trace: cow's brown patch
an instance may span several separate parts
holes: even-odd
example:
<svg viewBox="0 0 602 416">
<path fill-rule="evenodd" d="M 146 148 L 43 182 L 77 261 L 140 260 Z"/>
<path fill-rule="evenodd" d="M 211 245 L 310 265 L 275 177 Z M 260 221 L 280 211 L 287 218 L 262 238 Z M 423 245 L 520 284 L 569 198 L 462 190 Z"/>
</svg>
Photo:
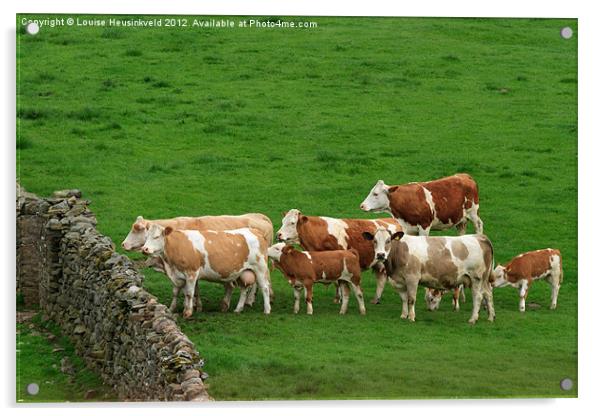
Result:
<svg viewBox="0 0 602 416">
<path fill-rule="evenodd" d="M 465 260 L 468 256 L 469 253 L 468 250 L 463 242 L 456 239 L 454 239 L 451 245 L 453 255 L 460 260 Z"/>
<path fill-rule="evenodd" d="M 427 239 L 427 252 L 428 258 L 424 265 L 424 269 L 426 273 L 440 281 L 443 287 L 450 288 L 456 286 L 457 275 L 458 271 L 457 267 L 453 262 L 451 252 L 445 246 L 445 239 L 443 238 L 432 237 Z"/>
<path fill-rule="evenodd" d="M 344 249 L 338 243 L 336 237 L 328 233 L 327 223 L 319 217 L 311 216 L 304 216 L 307 220 L 297 222 L 297 228 L 300 244 L 307 250 L 313 251 L 336 250 Z"/>
<path fill-rule="evenodd" d="M 249 250 L 247 242 L 244 236 L 237 234 L 215 233 L 204 232 L 203 235 L 205 238 L 205 251 L 207 252 L 210 267 L 223 278 L 227 278 L 231 273 L 242 269 L 249 256 Z"/>
<path fill-rule="evenodd" d="M 204 266 L 204 258 L 194 247 L 192 243 L 182 231 L 174 231 L 165 236 L 165 256 L 169 259 L 171 264 L 179 270 L 188 274 L 189 273 L 195 272 Z"/>
<path fill-rule="evenodd" d="M 542 275 L 550 271 L 551 267 L 551 257 L 555 255 L 560 256 L 560 251 L 556 249 L 546 249 L 542 250 L 539 250 L 527 252 L 515 257 L 505 265 L 508 282 L 515 283 L 520 280 L 526 279 L 530 281 L 534 278 Z"/>
<path fill-rule="evenodd" d="M 394 217 L 403 219 L 406 222 L 413 225 L 419 225 L 426 229 L 431 224 L 434 218 L 433 213 L 427 202 L 422 186 L 418 184 L 407 184 L 389 188 L 389 197 L 391 212 Z"/>
</svg>

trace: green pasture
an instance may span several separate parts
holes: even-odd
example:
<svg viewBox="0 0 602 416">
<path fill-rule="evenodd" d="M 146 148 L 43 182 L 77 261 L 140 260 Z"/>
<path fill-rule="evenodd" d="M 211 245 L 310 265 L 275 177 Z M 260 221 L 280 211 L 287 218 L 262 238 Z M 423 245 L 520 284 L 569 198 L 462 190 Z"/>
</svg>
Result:
<svg viewBox="0 0 602 416">
<path fill-rule="evenodd" d="M 505 288 L 494 291 L 497 320 L 469 326 L 470 290 L 460 312 L 451 312 L 451 298 L 444 298 L 440 312 L 428 312 L 419 298 L 415 324 L 400 319 L 401 303 L 392 289 L 387 287 L 382 305 L 367 305 L 367 316 L 359 316 L 353 297 L 347 316 L 339 316 L 332 286 L 315 288 L 314 316 L 292 314 L 293 292 L 277 270 L 271 274 L 276 298 L 271 316 L 263 316 L 259 302 L 239 316 L 217 312 L 223 288 L 205 282 L 201 286 L 206 309 L 180 324 L 206 360 L 209 391 L 216 400 L 519 397 L 573 397 L 577 396 L 577 20 L 542 19 L 353 18 L 269 18 L 319 23 L 312 29 L 43 27 L 36 37 L 17 30 L 17 178 L 27 190 L 46 196 L 56 189 L 79 188 L 92 203 L 101 231 L 120 244 L 137 214 L 150 218 L 262 212 L 279 228 L 282 212 L 295 207 L 307 214 L 354 218 L 373 218 L 358 207 L 378 178 L 390 184 L 427 180 L 460 172 L 470 173 L 479 183 L 484 230 L 494 244 L 496 261 L 504 262 L 523 251 L 554 246 L 562 251 L 565 275 L 556 311 L 549 311 L 549 287 L 542 282 L 531 289 L 526 314 L 519 313 L 516 289 Z M 162 275 L 145 269 L 145 286 L 167 304 L 171 296 L 170 282 Z M 368 271 L 362 276 L 366 299 L 374 296 L 374 279 Z M 558 383 L 567 376 L 576 381 L 572 391 L 561 391 Z M 559 35 L 562 27 L 571 26 L 576 34 L 568 41 Z M 41 364 L 20 353 L 20 368 Z M 237 23 L 246 18 L 229 17 Z"/>
</svg>

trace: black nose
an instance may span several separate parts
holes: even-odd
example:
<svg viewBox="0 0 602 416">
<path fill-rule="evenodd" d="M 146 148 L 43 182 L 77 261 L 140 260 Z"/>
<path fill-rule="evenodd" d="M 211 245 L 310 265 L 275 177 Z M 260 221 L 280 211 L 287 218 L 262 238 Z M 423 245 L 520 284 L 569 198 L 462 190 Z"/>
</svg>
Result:
<svg viewBox="0 0 602 416">
<path fill-rule="evenodd" d="M 385 254 L 383 253 L 378 253 L 376 257 L 378 258 L 376 259 L 383 260 L 385 259 Z"/>
</svg>

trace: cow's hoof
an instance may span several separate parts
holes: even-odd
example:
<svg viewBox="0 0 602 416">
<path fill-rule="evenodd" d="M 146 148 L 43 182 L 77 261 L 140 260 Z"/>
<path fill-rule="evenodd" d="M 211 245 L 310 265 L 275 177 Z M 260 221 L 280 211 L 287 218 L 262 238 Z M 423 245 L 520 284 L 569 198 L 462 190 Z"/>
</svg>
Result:
<svg viewBox="0 0 602 416">
<path fill-rule="evenodd" d="M 360 315 L 366 315 L 366 310 L 364 309 L 365 310 L 360 310 Z"/>
<path fill-rule="evenodd" d="M 240 309 L 236 309 L 235 308 L 234 313 L 239 314 L 242 312 L 242 309 L 238 310 Z"/>
<path fill-rule="evenodd" d="M 375 298 L 370 301 L 372 305 L 373 304 L 380 304 L 380 298 Z"/>
<path fill-rule="evenodd" d="M 471 325 L 475 325 L 476 323 L 476 319 L 471 319 L 467 322 Z"/>
<path fill-rule="evenodd" d="M 552 310 L 556 310 L 556 305 L 551 305 L 549 309 Z"/>
<path fill-rule="evenodd" d="M 188 319 L 191 318 L 192 314 L 192 312 L 186 311 L 184 311 L 182 315 L 184 319 Z"/>
<path fill-rule="evenodd" d="M 224 303 L 223 302 L 220 306 L 220 311 L 223 313 L 228 312 L 229 308 L 229 305 Z"/>
<path fill-rule="evenodd" d="M 407 319 L 407 315 L 403 315 L 403 314 L 399 317 L 402 319 Z"/>
<path fill-rule="evenodd" d="M 335 299 L 337 298 L 333 299 L 333 303 L 335 304 L 339 304 L 341 303 L 340 299 Z"/>
<path fill-rule="evenodd" d="M 495 316 L 491 316 L 493 317 L 489 317 L 488 320 L 490 322 L 494 322 L 495 320 Z"/>
<path fill-rule="evenodd" d="M 346 311 L 340 311 L 339 314 L 341 315 L 345 315 L 346 313 Z"/>
</svg>

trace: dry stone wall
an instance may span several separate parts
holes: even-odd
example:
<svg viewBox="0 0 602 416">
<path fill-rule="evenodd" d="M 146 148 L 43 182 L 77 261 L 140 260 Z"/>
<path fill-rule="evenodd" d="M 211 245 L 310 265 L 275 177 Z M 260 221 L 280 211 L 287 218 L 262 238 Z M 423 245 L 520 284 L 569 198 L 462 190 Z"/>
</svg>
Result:
<svg viewBox="0 0 602 416">
<path fill-rule="evenodd" d="M 78 190 L 56 191 L 51 198 L 40 198 L 24 191 L 17 184 L 17 290 L 21 292 L 26 303 L 39 303 L 46 319 L 54 320 L 74 344 L 79 355 L 83 357 L 89 367 L 98 372 L 106 383 L 113 386 L 122 400 L 142 400 L 199 401 L 210 400 L 203 382 L 202 360 L 193 344 L 180 329 L 168 309 L 141 287 L 144 277 L 127 257 L 115 252 L 113 241 L 96 230 L 96 219 Z"/>
</svg>

